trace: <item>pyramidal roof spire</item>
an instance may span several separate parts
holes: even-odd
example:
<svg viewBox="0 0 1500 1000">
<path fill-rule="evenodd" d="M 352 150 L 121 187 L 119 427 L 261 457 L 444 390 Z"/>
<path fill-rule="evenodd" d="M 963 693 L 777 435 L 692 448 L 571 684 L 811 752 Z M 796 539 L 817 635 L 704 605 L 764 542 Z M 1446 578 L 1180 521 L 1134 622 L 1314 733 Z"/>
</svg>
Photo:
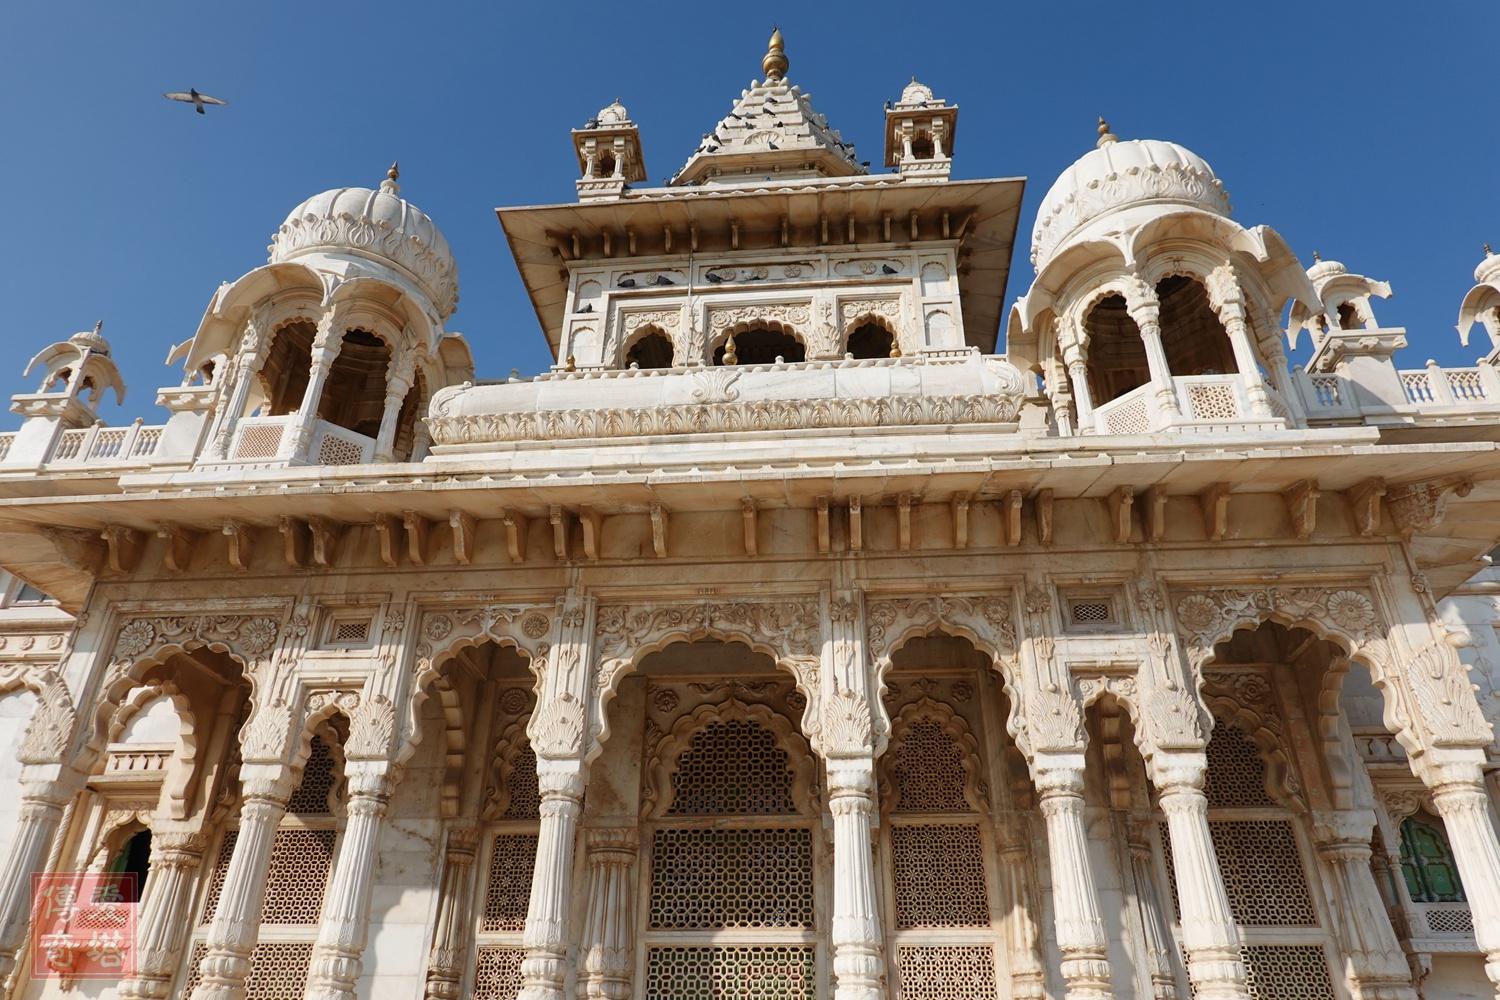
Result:
<svg viewBox="0 0 1500 1000">
<path fill-rule="evenodd" d="M 768 50 L 762 60 L 762 68 L 768 80 L 779 80 L 783 79 L 789 66 L 789 62 L 785 54 L 784 45 L 784 39 L 779 27 L 773 26 L 773 31 L 768 44 Z"/>
</svg>

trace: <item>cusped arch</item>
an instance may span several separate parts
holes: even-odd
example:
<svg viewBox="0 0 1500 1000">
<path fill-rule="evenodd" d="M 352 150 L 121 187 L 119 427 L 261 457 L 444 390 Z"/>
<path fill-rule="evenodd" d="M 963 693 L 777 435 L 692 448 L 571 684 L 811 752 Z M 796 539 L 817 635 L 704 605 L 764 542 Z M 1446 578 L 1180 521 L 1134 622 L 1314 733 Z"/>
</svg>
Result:
<svg viewBox="0 0 1500 1000">
<path fill-rule="evenodd" d="M 701 705 L 692 712 L 684 713 L 659 740 L 648 756 L 643 794 L 643 815 L 654 818 L 665 815 L 672 805 L 674 794 L 672 777 L 683 755 L 691 748 L 694 737 L 712 723 L 738 721 L 759 726 L 771 732 L 779 748 L 786 753 L 793 775 L 791 795 L 794 806 L 803 815 L 816 814 L 817 775 L 810 746 L 787 718 L 766 705 L 728 698 L 723 701 Z"/>
<path fill-rule="evenodd" d="M 1281 732 L 1268 717 L 1229 695 L 1211 692 L 1205 692 L 1205 700 L 1209 707 L 1208 728 L 1210 741 L 1213 729 L 1222 724 L 1236 729 L 1256 747 L 1266 768 L 1265 791 L 1270 799 L 1298 814 L 1307 813 L 1307 807 L 1294 762 L 1283 745 Z"/>
<path fill-rule="evenodd" d="M 891 812 L 898 806 L 899 784 L 892 772 L 906 745 L 913 724 L 920 721 L 934 722 L 957 747 L 964 776 L 963 797 L 973 812 L 988 816 L 988 793 L 978 740 L 974 737 L 966 721 L 947 704 L 925 696 L 904 706 L 891 721 L 891 734 L 888 747 L 882 761 L 885 778 L 881 784 L 881 807 L 884 812 Z"/>
<path fill-rule="evenodd" d="M 481 809 L 482 818 L 487 822 L 508 818 L 538 818 L 534 816 L 509 816 L 516 791 L 514 783 L 519 764 L 529 753 L 532 757 L 533 772 L 530 783 L 533 793 L 536 782 L 534 755 L 527 732 L 529 714 L 505 728 L 496 742 L 495 750 L 486 767 L 487 784 Z M 528 803 L 528 813 L 534 804 Z"/>
</svg>

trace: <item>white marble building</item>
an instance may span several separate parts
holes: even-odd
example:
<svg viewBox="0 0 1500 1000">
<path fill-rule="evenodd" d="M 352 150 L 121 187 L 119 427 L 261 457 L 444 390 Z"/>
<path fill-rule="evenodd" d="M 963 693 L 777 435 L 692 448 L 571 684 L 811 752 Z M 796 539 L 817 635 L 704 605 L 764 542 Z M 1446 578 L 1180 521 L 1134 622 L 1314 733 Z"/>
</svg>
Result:
<svg viewBox="0 0 1500 1000">
<path fill-rule="evenodd" d="M 170 353 L 182 382 L 159 391 L 167 424 L 100 425 L 97 397 L 124 388 L 100 329 L 49 346 L 30 363 L 38 391 L 13 397 L 22 427 L 0 439 L 0 809 L 0 968 L 12 998 L 651 998 L 1397 1000 L 1500 996 L 1500 852 L 1493 807 L 1500 578 L 1485 557 L 1500 536 L 1500 346 L 1469 369 L 1395 366 L 1405 333 L 1378 322 L 1387 286 L 1326 260 L 1304 267 L 1273 229 L 1234 219 L 1224 185 L 1204 160 L 1172 142 L 1101 135 L 1049 188 L 1034 222 L 1025 294 L 1005 299 L 1023 181 L 953 179 L 958 109 L 914 81 L 886 109 L 885 171 L 869 169 L 793 83 L 778 32 L 761 71 L 665 188 L 646 188 L 642 134 L 617 102 L 571 133 L 580 169 L 576 204 L 501 209 L 498 217 L 557 363 L 541 375 L 477 381 L 464 339 L 444 328 L 458 301 L 457 269 L 439 229 L 388 180 L 310 197 L 274 233 L 269 262 L 214 291 L 198 330 Z M 30 948 L 30 873 L 81 870 L 140 876 L 136 965 L 121 982 L 69 979 L 70 946 Z M 1500 345 L 1500 256 L 1486 257 L 1459 317 Z"/>
</svg>

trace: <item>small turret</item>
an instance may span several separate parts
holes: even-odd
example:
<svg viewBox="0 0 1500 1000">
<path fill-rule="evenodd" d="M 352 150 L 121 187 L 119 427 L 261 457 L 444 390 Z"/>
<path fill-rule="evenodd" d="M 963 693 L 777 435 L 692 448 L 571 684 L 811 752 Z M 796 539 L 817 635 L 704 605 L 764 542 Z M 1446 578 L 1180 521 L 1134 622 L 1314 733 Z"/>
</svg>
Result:
<svg viewBox="0 0 1500 1000">
<path fill-rule="evenodd" d="M 1476 284 L 1466 295 L 1461 305 L 1457 327 L 1462 343 L 1467 347 L 1472 329 L 1476 322 L 1482 324 L 1490 337 L 1492 348 L 1483 360 L 1491 364 L 1500 364 L 1500 258 L 1487 243 L 1483 245 L 1484 257 L 1475 269 L 1474 276 Z"/>
<path fill-rule="evenodd" d="M 902 92 L 900 100 L 886 108 L 885 160 L 887 166 L 895 167 L 906 178 L 926 180 L 947 180 L 951 172 L 953 147 L 958 107 L 934 96 L 932 89 L 913 78 Z"/>
<path fill-rule="evenodd" d="M 630 120 L 628 110 L 616 99 L 587 121 L 582 128 L 571 131 L 581 173 L 576 183 L 580 201 L 620 197 L 629 183 L 645 181 L 647 177 L 637 124 Z"/>
<path fill-rule="evenodd" d="M 110 344 L 102 335 L 101 321 L 92 330 L 76 333 L 67 339 L 48 346 L 31 359 L 23 373 L 26 378 L 39 368 L 42 376 L 37 392 L 13 395 L 11 410 L 27 418 L 6 454 L 6 465 L 40 465 L 50 453 L 57 438 L 64 431 L 88 427 L 98 420 L 97 407 L 106 391 L 113 390 L 117 402 L 123 402 L 126 387 L 111 356 Z"/>
</svg>

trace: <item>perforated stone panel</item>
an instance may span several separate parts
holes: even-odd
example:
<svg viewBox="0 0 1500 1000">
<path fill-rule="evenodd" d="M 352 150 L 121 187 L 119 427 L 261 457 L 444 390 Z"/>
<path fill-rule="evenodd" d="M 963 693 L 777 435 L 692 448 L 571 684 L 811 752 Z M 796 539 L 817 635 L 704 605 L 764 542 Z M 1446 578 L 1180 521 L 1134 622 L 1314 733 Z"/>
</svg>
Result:
<svg viewBox="0 0 1500 1000">
<path fill-rule="evenodd" d="M 1461 908 L 1440 909 L 1432 907 L 1427 908 L 1425 915 L 1427 925 L 1430 932 L 1436 934 L 1458 934 L 1471 935 L 1474 931 L 1472 912 L 1466 906 Z"/>
<path fill-rule="evenodd" d="M 330 434 L 322 438 L 317 457 L 317 465 L 337 465 L 360 464 L 363 459 L 363 449 L 359 444 Z"/>
<path fill-rule="evenodd" d="M 210 876 L 205 896 L 205 904 L 201 920 L 202 925 L 208 925 L 213 920 L 222 891 L 227 871 L 237 838 L 237 830 L 228 830 L 224 836 Z"/>
<path fill-rule="evenodd" d="M 1206 748 L 1207 766 L 1205 792 L 1210 808 L 1246 807 L 1251 808 L 1274 807 L 1275 803 L 1266 792 L 1266 768 L 1259 749 L 1243 731 L 1229 723 L 1218 720 Z"/>
<path fill-rule="evenodd" d="M 681 756 L 672 779 L 674 794 L 668 814 L 689 816 L 728 815 L 784 815 L 796 812 L 792 796 L 793 774 L 787 753 L 777 744 L 775 734 L 751 721 L 726 720 L 711 722 L 693 737 L 688 749 Z"/>
<path fill-rule="evenodd" d="M 311 744 L 309 757 L 304 767 L 299 786 L 288 802 L 288 812 L 305 815 L 330 813 L 330 798 L 336 778 L 334 761 L 330 748 L 321 738 L 314 737 Z"/>
<path fill-rule="evenodd" d="M 369 642 L 371 620 L 364 618 L 359 619 L 342 619 L 334 622 L 330 629 L 330 642 L 336 645 L 359 645 Z"/>
<path fill-rule="evenodd" d="M 525 956 L 525 949 L 517 947 L 479 947 L 477 951 L 476 967 L 472 997 L 476 1000 L 513 1000 L 519 993 L 522 983 L 521 964 Z"/>
<path fill-rule="evenodd" d="M 996 985 L 993 950 L 990 945 L 902 945 L 897 948 L 897 962 L 900 980 L 900 996 L 905 1000 L 976 1000 L 996 997 Z"/>
<path fill-rule="evenodd" d="M 508 799 L 504 819 L 538 819 L 540 801 L 537 774 L 536 756 L 530 746 L 520 747 L 515 756 L 508 784 Z"/>
<path fill-rule="evenodd" d="M 523 931 L 528 905 L 538 839 L 535 834 L 501 834 L 494 838 L 488 874 L 484 911 L 480 930 L 488 932 Z"/>
<path fill-rule="evenodd" d="M 312 942 L 262 942 L 255 947 L 250 956 L 251 969 L 246 981 L 246 1000 L 297 1000 L 302 997 L 308 976 L 313 946 Z M 188 968 L 184 972 L 177 996 L 186 1000 L 201 980 L 199 966 L 207 951 L 207 944 L 198 941 L 191 949 Z"/>
<path fill-rule="evenodd" d="M 908 726 L 892 763 L 891 773 L 897 787 L 896 812 L 911 813 L 969 812 L 971 808 L 964 795 L 965 781 L 961 748 L 935 720 L 918 718 Z"/>
<path fill-rule="evenodd" d="M 1323 949 L 1316 945 L 1291 946 L 1247 946 L 1241 952 L 1246 969 L 1249 992 L 1253 1000 L 1332 1000 L 1335 995 Z"/>
<path fill-rule="evenodd" d="M 266 894 L 261 916 L 262 924 L 314 924 L 318 922 L 325 890 L 331 871 L 336 833 L 332 830 L 299 830 L 281 829 L 275 833 L 267 876 Z"/>
<path fill-rule="evenodd" d="M 1238 406 L 1233 387 L 1225 383 L 1188 384 L 1187 393 L 1193 419 L 1234 419 L 1238 417 Z"/>
<path fill-rule="evenodd" d="M 239 439 L 234 457 L 243 460 L 257 460 L 273 458 L 279 449 L 283 432 L 283 426 L 278 424 L 256 425 L 244 427 Z"/>
<path fill-rule="evenodd" d="M 901 929 L 936 927 L 988 927 L 990 920 L 987 886 L 979 828 L 972 824 L 897 826 L 891 827 L 892 865 L 897 927 Z"/>
<path fill-rule="evenodd" d="M 1136 434 L 1145 433 L 1150 430 L 1149 414 L 1145 400 L 1138 398 L 1108 413 L 1105 419 L 1108 432 L 1112 434 Z"/>
<path fill-rule="evenodd" d="M 816 997 L 816 973 L 815 950 L 810 946 L 725 946 L 652 947 L 648 950 L 645 995 L 652 1000 L 798 1000 Z"/>
<path fill-rule="evenodd" d="M 656 831 L 652 847 L 652 871 L 649 924 L 652 929 L 701 929 L 811 926 L 813 921 L 812 833 L 804 828 L 760 828 L 756 829 L 665 829 Z"/>
</svg>

